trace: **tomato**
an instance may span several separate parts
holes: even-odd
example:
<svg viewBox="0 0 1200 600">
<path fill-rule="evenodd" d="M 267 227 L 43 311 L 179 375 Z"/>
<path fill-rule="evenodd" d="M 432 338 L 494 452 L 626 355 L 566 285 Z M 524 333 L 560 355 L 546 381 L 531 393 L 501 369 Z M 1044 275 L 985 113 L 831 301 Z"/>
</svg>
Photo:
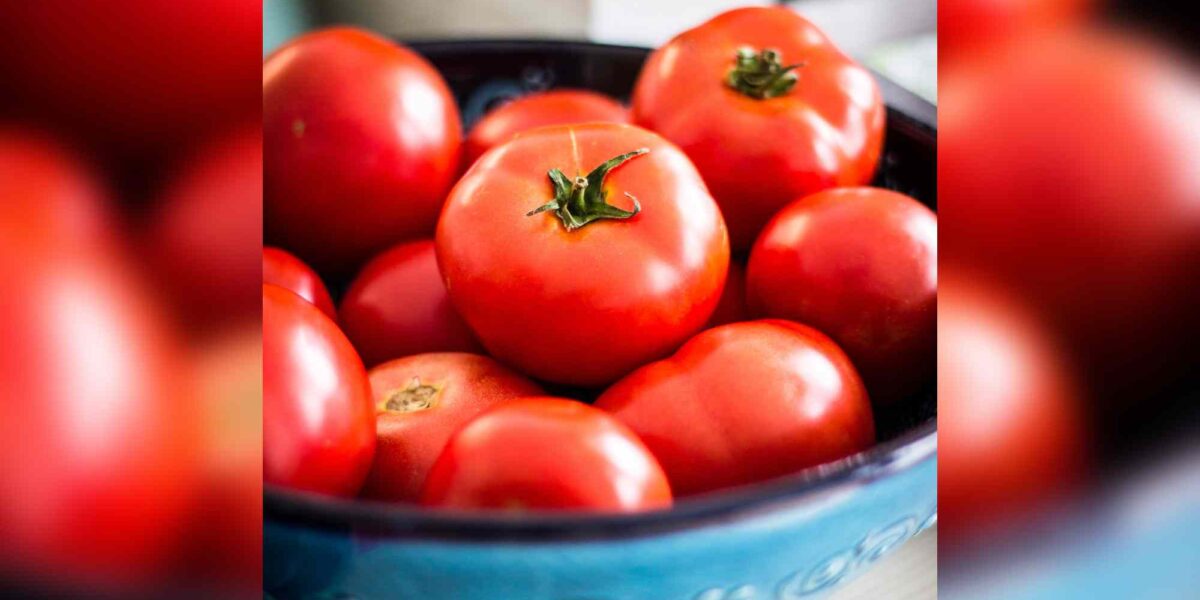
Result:
<svg viewBox="0 0 1200 600">
<path fill-rule="evenodd" d="M 262 244 L 262 138 L 258 123 L 253 123 L 223 134 L 203 145 L 176 168 L 171 179 L 159 195 L 159 205 L 149 223 L 149 254 L 165 287 L 189 323 L 203 327 L 240 319 L 258 318 L 260 308 L 254 294 L 261 284 L 258 257 Z"/>
<path fill-rule="evenodd" d="M 378 366 L 369 372 L 377 414 L 376 428 L 378 437 L 376 456 L 362 494 L 370 498 L 393 501 L 418 502 L 427 475 L 453 433 L 480 413 L 503 402 L 523 397 L 540 395 L 542 391 L 538 386 L 487 357 L 464 353 L 430 353 L 397 359 Z"/>
<path fill-rule="evenodd" d="M 429 352 L 477 352 L 481 350 L 479 343 L 451 304 L 439 271 L 433 240 L 423 240 L 399 244 L 372 259 L 352 283 L 341 303 L 340 313 L 343 329 L 369 367 L 389 359 Z"/>
<path fill-rule="evenodd" d="M 440 73 L 416 53 L 373 34 L 350 28 L 335 28 L 302 35 L 273 53 L 263 64 L 263 132 L 265 144 L 265 226 L 268 241 L 292 251 L 319 270 L 347 273 L 373 254 L 400 240 L 431 235 L 445 195 L 457 174 L 461 134 L 458 109 Z"/>
<path fill-rule="evenodd" d="M 1200 144 L 1200 87 L 1186 65 L 1163 49 L 1111 33 L 1062 33 L 1035 39 L 943 76 L 939 119 L 942 126 L 938 173 L 939 207 L 949 226 L 941 232 L 950 258 L 995 275 L 1031 303 L 1080 356 L 1091 385 L 1113 408 L 1118 431 L 1133 408 L 1146 410 L 1146 418 L 1156 418 L 1156 402 L 1146 401 L 1173 378 L 1194 368 L 1197 359 L 1195 340 L 1200 333 L 1195 282 L 1200 281 L 1200 187 L 1193 152 Z"/>
<path fill-rule="evenodd" d="M 263 286 L 263 481 L 296 489 L 350 497 L 357 493 L 367 474 L 376 444 L 373 402 L 365 369 L 350 343 L 333 322 L 314 306 L 288 290 L 267 284 Z"/>
<path fill-rule="evenodd" d="M 721 325 L 749 320 L 745 299 L 745 267 L 737 262 L 731 260 L 724 288 L 718 304 L 706 327 L 710 328 Z"/>
<path fill-rule="evenodd" d="M 262 2 L 255 0 L 221 0 L 166 2 L 159 0 L 127 0 L 117 3 L 101 0 L 46 0 L 38 2 L 5 2 L 0 27 L 0 76 L 6 96 L 16 96 L 25 112 L 48 116 L 103 146 L 106 157 L 112 151 L 142 155 L 176 149 L 217 122 L 233 121 L 239 116 L 256 117 L 260 109 L 258 63 L 262 54 Z"/>
<path fill-rule="evenodd" d="M 0 297 L 0 399 L 0 539 L 4 539 L 0 573 L 18 572 L 36 581 L 86 589 L 92 594 L 145 589 L 157 583 L 187 519 L 199 480 L 197 416 L 189 388 L 178 384 L 182 363 L 179 339 L 124 257 L 103 246 L 74 247 L 72 241 L 42 234 L 74 228 L 68 222 L 50 226 L 53 214 L 34 218 L 48 226 L 21 230 L 0 226 L 0 277 L 8 287 Z M 5 212 L 20 202 L 26 215 L 38 213 L 40 196 L 0 197 Z M 45 210 L 58 210 L 48 195 Z"/>
<path fill-rule="evenodd" d="M 938 486 L 939 508 L 939 539 L 955 545 L 974 540 L 986 543 L 1027 513 L 1063 495 L 1083 481 L 1088 452 L 1080 385 L 1068 359 L 1052 335 L 1020 301 L 1006 291 L 977 277 L 951 273 L 942 283 L 938 315 L 939 340 L 937 356 L 939 431 Z"/>
<path fill-rule="evenodd" d="M 337 320 L 337 312 L 329 292 L 317 273 L 295 256 L 281 249 L 272 247 L 263 247 L 262 282 L 280 286 L 295 293 L 316 306 L 331 319 Z"/>
<path fill-rule="evenodd" d="M 932 378 L 936 340 L 937 254 L 937 217 L 931 210 L 905 195 L 877 188 L 841 188 L 820 192 L 785 207 L 767 226 L 753 248 L 748 268 L 747 295 L 751 312 L 757 315 L 788 319 L 810 325 L 831 336 L 852 359 L 876 404 L 886 404 L 907 397 Z"/>
<path fill-rule="evenodd" d="M 722 209 L 734 251 L 747 250 L 770 217 L 791 200 L 829 187 L 863 185 L 872 180 L 882 148 L 885 110 L 877 85 L 870 72 L 839 51 L 820 30 L 788 7 L 755 7 L 729 11 L 677 36 L 648 57 L 636 84 L 632 101 L 633 120 L 679 145 L 695 164 Z"/>
<path fill-rule="evenodd" d="M 469 167 L 487 150 L 511 138 L 514 134 L 541 126 L 574 124 L 590 122 L 603 122 L 626 123 L 629 119 L 628 110 L 616 100 L 601 94 L 585 90 L 561 89 L 531 94 L 511 101 L 491 111 L 472 127 L 464 143 L 464 166 Z"/>
<path fill-rule="evenodd" d="M 662 465 L 676 494 L 682 496 L 754 483 L 846 457 L 874 444 L 874 422 L 867 394 L 849 359 L 831 339 L 807 326 L 779 320 L 738 323 L 710 329 L 696 336 L 669 358 L 643 366 L 602 393 L 595 406 L 610 412 L 638 435 Z"/>
<path fill-rule="evenodd" d="M 1081 21 L 1095 9 L 1096 0 L 940 0 L 937 7 L 938 17 L 938 43 L 939 61 L 955 61 L 976 53 L 990 51 L 1000 44 L 1008 43 L 1041 29 L 1060 27 Z"/>
<path fill-rule="evenodd" d="M 627 125 L 589 124 L 541 128 L 524 133 L 484 155 L 451 192 L 440 220 L 436 238 L 438 261 L 452 301 L 492 356 L 534 377 L 561 383 L 593 386 L 609 382 L 638 366 L 669 352 L 705 324 L 717 304 L 728 267 L 728 243 L 720 212 L 691 163 L 677 148 L 651 132 Z M 607 199 L 617 199 L 630 211 L 607 203 Z"/>
<path fill-rule="evenodd" d="M 576 510 L 630 512 L 669 507 L 672 499 L 670 488 L 662 469 L 638 438 L 619 422 L 598 409 L 576 401 L 549 397 L 531 397 L 501 404 L 473 420 L 454 435 L 431 470 L 421 500 L 427 506 L 463 509 L 544 510 Z"/>
</svg>

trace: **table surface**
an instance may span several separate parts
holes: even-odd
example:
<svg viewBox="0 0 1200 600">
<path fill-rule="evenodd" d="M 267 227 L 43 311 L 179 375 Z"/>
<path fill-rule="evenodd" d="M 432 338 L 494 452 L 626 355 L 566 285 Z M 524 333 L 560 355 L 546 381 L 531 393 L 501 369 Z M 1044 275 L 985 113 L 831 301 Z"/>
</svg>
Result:
<svg viewBox="0 0 1200 600">
<path fill-rule="evenodd" d="M 936 526 L 918 535 L 884 558 L 872 568 L 833 594 L 829 600 L 935 600 L 937 596 L 937 532 Z"/>
</svg>

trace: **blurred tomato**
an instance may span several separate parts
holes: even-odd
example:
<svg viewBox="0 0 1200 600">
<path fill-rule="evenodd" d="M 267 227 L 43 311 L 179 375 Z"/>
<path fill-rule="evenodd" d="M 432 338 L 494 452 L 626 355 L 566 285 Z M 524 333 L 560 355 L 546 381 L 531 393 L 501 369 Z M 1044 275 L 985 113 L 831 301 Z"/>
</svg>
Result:
<svg viewBox="0 0 1200 600">
<path fill-rule="evenodd" d="M 874 444 L 874 422 L 866 391 L 848 358 L 831 339 L 809 327 L 780 319 L 731 324 L 702 332 L 668 358 L 645 366 L 619 381 L 602 394 L 594 405 L 611 413 L 639 436 L 663 466 L 677 495 L 689 495 L 762 481 L 848 456 Z"/>
<path fill-rule="evenodd" d="M 363 493 L 366 497 L 383 500 L 418 502 L 427 475 L 453 433 L 480 413 L 500 403 L 521 397 L 538 395 L 543 392 L 537 385 L 487 357 L 464 353 L 434 353 L 405 357 L 380 365 L 369 372 L 377 416 L 377 450 Z"/>
<path fill-rule="evenodd" d="M 262 139 L 258 124 L 254 123 L 226 133 L 202 146 L 178 166 L 172 178 L 159 195 L 159 205 L 149 224 L 148 257 L 154 264 L 166 291 L 179 307 L 182 315 L 189 324 L 202 326 L 258 316 L 260 307 L 256 294 L 261 284 L 259 253 L 262 247 Z"/>
<path fill-rule="evenodd" d="M 745 268 L 741 263 L 731 260 L 724 288 L 718 304 L 707 325 L 708 328 L 731 323 L 749 320 L 746 304 L 745 289 L 746 279 Z"/>
<path fill-rule="evenodd" d="M 613 98 L 591 91 L 570 89 L 560 89 L 535 93 L 511 101 L 489 112 L 473 126 L 465 140 L 464 151 L 464 169 L 472 164 L 487 150 L 505 141 L 520 132 L 542 126 L 576 124 L 590 122 L 609 122 L 624 123 L 629 121 L 628 110 Z"/>
<path fill-rule="evenodd" d="M 936 337 L 937 267 L 937 217 L 931 210 L 906 195 L 878 188 L 839 188 L 815 194 L 788 205 L 765 228 L 752 251 L 747 278 L 747 301 L 753 314 L 787 319 L 810 325 L 831 336 L 845 350 L 864 379 L 873 401 L 880 406 L 905 398 L 933 378 Z"/>
<path fill-rule="evenodd" d="M 636 84 L 632 104 L 633 122 L 655 131 L 680 147 L 693 161 L 720 206 L 735 254 L 749 248 L 760 230 L 777 210 L 796 198 L 833 186 L 865 185 L 872 179 L 882 148 L 885 112 L 880 93 L 871 73 L 837 49 L 819 29 L 788 7 L 753 7 L 729 11 L 677 36 L 649 57 Z"/>
<path fill-rule="evenodd" d="M 263 282 L 280 286 L 295 293 L 316 306 L 330 318 L 336 320 L 337 314 L 333 301 L 325 285 L 317 274 L 307 265 L 291 254 L 281 249 L 272 247 L 263 247 Z"/>
<path fill-rule="evenodd" d="M 349 28 L 335 28 L 302 35 L 270 55 L 263 65 L 263 124 L 266 190 L 265 223 L 268 240 L 293 252 L 322 272 L 348 273 L 373 254 L 400 240 L 431 236 L 446 193 L 457 174 L 461 136 L 458 109 L 441 75 L 421 56 L 380 36 Z"/>
<path fill-rule="evenodd" d="M 436 242 L 439 265 L 453 303 L 490 353 L 533 377 L 576 385 L 602 385 L 672 350 L 705 324 L 718 302 L 729 261 L 728 243 L 721 215 L 694 167 L 678 149 L 654 133 L 629 125 L 596 123 L 540 128 L 515 137 L 481 159 L 451 192 L 439 223 Z M 607 203 L 618 198 L 630 211 Z"/>
<path fill-rule="evenodd" d="M 937 4 L 938 61 L 953 61 L 968 58 L 973 54 L 990 52 L 998 45 L 1014 41 L 1025 35 L 1051 28 L 1062 27 L 1079 22 L 1095 8 L 1096 0 L 939 0 Z"/>
<path fill-rule="evenodd" d="M 451 303 L 438 268 L 433 240 L 422 240 L 399 244 L 372 259 L 355 279 L 343 298 L 339 312 L 343 329 L 369 367 L 390 359 L 428 352 L 480 352 L 482 348 Z"/>
<path fill-rule="evenodd" d="M 938 485 L 939 511 L 939 539 L 948 544 L 987 540 L 996 526 L 1011 526 L 1015 519 L 1049 502 L 1082 480 L 1086 458 L 1085 427 L 1077 382 L 1068 363 L 1047 331 L 1011 295 L 975 277 L 952 274 L 941 281 L 938 315 L 939 340 L 937 362 L 939 430 Z"/>
<path fill-rule="evenodd" d="M 332 321 L 313 305 L 292 292 L 267 283 L 263 287 L 263 482 L 296 489 L 351 497 L 358 492 L 370 467 L 376 441 L 374 412 L 370 387 L 363 365 L 350 343 Z"/>
<path fill-rule="evenodd" d="M 183 529 L 199 478 L 196 456 L 199 421 L 189 387 L 178 385 L 183 370 L 177 338 L 122 258 L 107 248 L 79 249 L 38 227 L 14 232 L 7 225 L 0 229 L 0 278 L 5 287 L 0 300 L 0 471 L 0 537 L 5 541 L 0 570 L 15 569 L 42 582 L 108 592 L 127 586 L 143 589 L 159 581 Z M 26 204 L 17 214 L 36 214 L 39 196 L 4 197 L 0 203 Z M 56 215 L 35 216 L 33 221 L 46 224 Z M 49 231 L 70 230 L 74 225 L 59 223 Z M 43 207 L 56 211 L 63 207 L 50 201 Z"/>
<path fill-rule="evenodd" d="M 1194 152 L 1200 145 L 1200 83 L 1182 65 L 1161 49 L 1108 32 L 1050 34 L 942 74 L 940 97 L 939 197 L 946 257 L 998 275 L 1066 334 L 1072 349 L 1084 356 L 1096 390 L 1125 404 L 1145 398 L 1165 382 L 1168 367 L 1189 368 L 1195 364 L 1195 339 L 1200 330 L 1195 308 L 1200 302 L 1200 174 Z"/>
<path fill-rule="evenodd" d="M 257 64 L 261 57 L 262 3 L 256 0 L 126 0 L 117 3 L 100 0 L 43 0 L 35 2 L 4 1 L 0 26 L 0 80 L 5 81 L 4 94 L 16 95 L 29 111 L 45 113 L 103 142 L 110 151 L 144 153 L 153 150 L 175 150 L 181 141 L 232 115 L 256 115 L 260 108 Z"/>
<path fill-rule="evenodd" d="M 560 398 L 532 397 L 505 403 L 489 410 L 458 431 L 451 439 L 430 473 L 421 502 L 428 506 L 463 509 L 540 510 L 577 510 L 629 512 L 668 507 L 671 503 L 671 490 L 661 467 L 633 433 L 606 413 L 583 403 Z"/>
</svg>

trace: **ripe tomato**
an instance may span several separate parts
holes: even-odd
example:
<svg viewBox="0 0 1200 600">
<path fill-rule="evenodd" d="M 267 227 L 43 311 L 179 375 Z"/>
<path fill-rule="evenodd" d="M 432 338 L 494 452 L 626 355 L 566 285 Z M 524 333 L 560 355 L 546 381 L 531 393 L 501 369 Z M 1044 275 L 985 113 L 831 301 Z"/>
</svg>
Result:
<svg viewBox="0 0 1200 600">
<path fill-rule="evenodd" d="M 373 403 L 365 369 L 350 343 L 333 322 L 314 306 L 293 293 L 277 286 L 264 284 L 263 291 L 263 478 L 265 482 L 297 489 L 351 497 L 357 493 L 368 472 L 376 443 Z"/>
<path fill-rule="evenodd" d="M 86 588 L 90 594 L 144 589 L 157 583 L 185 523 L 198 485 L 198 419 L 188 387 L 178 385 L 181 368 L 180 343 L 160 308 L 135 278 L 125 258 L 102 246 L 74 247 L 72 241 L 42 234 L 72 229 L 73 225 L 62 223 L 44 228 L 12 229 L 0 225 L 0 277 L 8 288 L 0 297 L 0 471 L 0 534 L 5 550 L 0 555 L 0 573 L 20 572 L 36 581 Z M 39 196 L 2 197 L 0 205 L 26 204 L 24 215 L 38 212 Z M 53 215 L 34 218 L 47 226 Z"/>
<path fill-rule="evenodd" d="M 716 306 L 728 267 L 728 241 L 719 211 L 690 162 L 678 149 L 653 133 L 629 125 L 589 124 L 540 128 L 519 135 L 481 158 L 452 191 L 438 225 L 437 255 L 450 297 L 490 354 L 530 375 L 550 381 L 581 385 L 602 385 L 670 351 L 704 325 Z M 637 198 L 619 200 L 633 209 L 626 211 L 605 202 L 623 195 Z"/>
<path fill-rule="evenodd" d="M 705 328 L 715 327 L 721 325 L 749 320 L 745 297 L 745 287 L 746 281 L 745 268 L 739 263 L 731 260 L 723 291 L 718 304 Z"/>
<path fill-rule="evenodd" d="M 307 265 L 293 255 L 281 249 L 272 247 L 263 247 L 263 282 L 283 287 L 295 293 L 316 306 L 331 319 L 337 320 L 337 312 L 329 292 L 319 276 Z"/>
<path fill-rule="evenodd" d="M 260 307 L 254 294 L 261 284 L 258 257 L 262 244 L 263 146 L 258 122 L 221 135 L 204 145 L 178 167 L 171 180 L 160 193 L 158 210 L 151 216 L 149 234 L 150 256 L 165 287 L 189 323 L 202 326 L 240 319 L 258 318 Z"/>
<path fill-rule="evenodd" d="M 473 126 L 464 143 L 464 168 L 470 166 L 487 150 L 511 138 L 514 134 L 541 126 L 576 124 L 590 122 L 604 122 L 625 123 L 629 121 L 628 110 L 616 100 L 601 94 L 585 90 L 560 89 L 545 92 L 535 93 L 513 100 L 491 111 Z"/>
<path fill-rule="evenodd" d="M 263 132 L 265 144 L 265 223 L 267 240 L 292 251 L 322 272 L 329 270 L 347 273 L 373 254 L 400 240 L 431 235 L 446 193 L 457 174 L 461 134 L 458 109 L 441 75 L 418 54 L 367 32 L 349 28 L 333 28 L 303 35 L 271 54 L 263 65 Z"/>
<path fill-rule="evenodd" d="M 1058 27 L 1078 22 L 1095 9 L 1096 0 L 940 0 L 937 5 L 938 19 L 938 52 L 940 61 L 955 61 L 976 53 L 989 51 L 997 46 L 1045 28 Z"/>
<path fill-rule="evenodd" d="M 384 252 L 370 261 L 352 283 L 341 303 L 340 314 L 343 329 L 369 367 L 394 358 L 429 352 L 477 352 L 482 349 L 472 333 L 456 312 L 449 299 L 438 268 L 433 240 L 422 240 L 400 244 Z"/>
<path fill-rule="evenodd" d="M 234 115 L 257 117 L 260 108 L 258 63 L 262 52 L 262 2 L 255 0 L 214 0 L 198 1 L 126 0 L 115 4 L 106 0 L 47 0 L 36 2 L 5 2 L 0 27 L 0 76 L 6 96 L 16 96 L 26 112 L 45 114 L 104 145 L 106 156 L 112 151 L 142 155 L 178 147 L 205 129 Z"/>
<path fill-rule="evenodd" d="M 787 7 L 757 7 L 732 10 L 677 36 L 649 57 L 637 82 L 632 101 L 633 122 L 656 131 L 681 147 L 696 165 L 722 210 L 735 252 L 749 248 L 761 228 L 777 210 L 794 199 L 829 187 L 863 185 L 872 179 L 882 148 L 885 111 L 876 82 L 868 71 L 838 50 L 819 29 Z"/>
<path fill-rule="evenodd" d="M 951 544 L 993 540 L 992 533 L 1070 490 L 1082 481 L 1087 460 L 1086 432 L 1078 381 L 1054 339 L 1021 303 L 1004 291 L 973 276 L 953 275 L 942 281 L 938 318 L 939 340 L 937 358 L 939 429 L 938 489 L 940 538 Z"/>
<path fill-rule="evenodd" d="M 454 435 L 431 470 L 422 498 L 424 505 L 459 509 L 548 510 L 580 510 L 629 512 L 668 507 L 671 503 L 671 490 L 661 468 L 637 437 L 618 421 L 598 409 L 576 401 L 549 397 L 531 397 L 501 404 L 473 420 Z"/>
<path fill-rule="evenodd" d="M 852 359 L 876 404 L 885 404 L 906 397 L 932 378 L 936 337 L 937 255 L 937 217 L 931 210 L 905 195 L 877 188 L 841 188 L 820 192 L 789 205 L 768 224 L 754 247 L 748 267 L 747 286 L 748 303 L 753 314 L 792 320 L 810 325 L 831 336 Z"/>
<path fill-rule="evenodd" d="M 804 325 L 777 319 L 725 325 L 699 334 L 668 359 L 649 364 L 614 384 L 596 401 L 596 407 L 607 410 L 637 433 L 665 469 L 676 495 L 683 496 L 762 481 L 848 456 L 874 444 L 874 421 L 866 392 L 848 357 L 828 337 Z"/>
<path fill-rule="evenodd" d="M 464 353 L 430 353 L 397 359 L 378 366 L 369 372 L 377 416 L 376 428 L 378 437 L 376 456 L 362 493 L 366 497 L 384 500 L 413 502 L 418 501 L 428 473 L 453 433 L 480 413 L 500 403 L 522 397 L 539 395 L 543 392 L 538 386 L 487 357 Z"/>
</svg>

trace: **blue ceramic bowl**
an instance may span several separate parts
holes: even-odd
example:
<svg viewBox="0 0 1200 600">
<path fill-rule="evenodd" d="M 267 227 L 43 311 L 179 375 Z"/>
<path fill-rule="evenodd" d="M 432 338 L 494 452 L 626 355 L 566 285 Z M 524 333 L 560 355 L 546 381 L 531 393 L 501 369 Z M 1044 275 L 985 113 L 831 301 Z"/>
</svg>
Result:
<svg viewBox="0 0 1200 600">
<path fill-rule="evenodd" d="M 856 455 L 755 486 L 678 501 L 671 510 L 629 515 L 526 514 L 485 516 L 317 496 L 267 488 L 264 500 L 264 588 L 272 598 L 366 599 L 541 600 L 784 600 L 820 597 L 936 521 L 936 401 L 931 389 L 896 408 L 876 415 L 879 445 Z M 562 42 L 451 42 L 411 44 L 442 71 L 456 94 L 468 126 L 496 101 L 545 87 L 585 87 L 627 99 L 646 53 L 644 49 Z M 886 149 L 876 184 L 903 191 L 935 207 L 936 132 L 935 107 L 885 81 L 880 81 L 889 107 Z"/>
</svg>

